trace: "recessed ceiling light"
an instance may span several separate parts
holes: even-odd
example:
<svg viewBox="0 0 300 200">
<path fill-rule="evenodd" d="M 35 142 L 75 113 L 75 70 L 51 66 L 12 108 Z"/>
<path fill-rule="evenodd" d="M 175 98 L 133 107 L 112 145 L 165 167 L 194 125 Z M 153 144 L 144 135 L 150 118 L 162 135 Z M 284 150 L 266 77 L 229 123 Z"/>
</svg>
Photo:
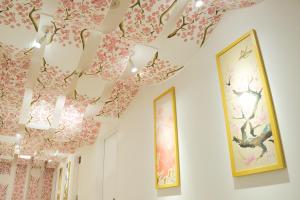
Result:
<svg viewBox="0 0 300 200">
<path fill-rule="evenodd" d="M 205 3 L 201 0 L 196 0 L 195 3 L 195 7 L 198 8 L 199 8 Z"/>
<path fill-rule="evenodd" d="M 131 67 L 131 72 L 134 73 L 138 71 L 137 67 L 133 67 L 132 69 Z"/>
<path fill-rule="evenodd" d="M 31 156 L 29 155 L 19 155 L 19 159 L 20 158 L 28 160 L 31 159 Z"/>
<path fill-rule="evenodd" d="M 40 48 L 41 46 L 41 44 L 35 40 L 34 39 L 32 46 L 36 48 Z"/>
</svg>

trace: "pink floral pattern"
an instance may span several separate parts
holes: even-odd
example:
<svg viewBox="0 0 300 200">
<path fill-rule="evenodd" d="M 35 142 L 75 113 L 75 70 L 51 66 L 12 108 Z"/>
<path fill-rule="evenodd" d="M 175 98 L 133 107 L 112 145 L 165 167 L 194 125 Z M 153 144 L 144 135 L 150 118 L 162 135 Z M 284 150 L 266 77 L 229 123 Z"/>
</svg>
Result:
<svg viewBox="0 0 300 200">
<path fill-rule="evenodd" d="M 15 145 L 11 143 L 1 142 L 0 143 L 0 156 L 8 156 L 13 157 Z"/>
<path fill-rule="evenodd" d="M 91 67 L 84 75 L 93 75 L 100 76 L 105 79 L 110 80 L 115 80 L 119 78 L 123 73 L 127 66 L 129 58 L 133 52 L 134 43 L 124 38 L 120 37 L 114 31 L 113 33 L 104 35 L 102 40 L 98 47 L 97 51 L 97 55 Z"/>
<path fill-rule="evenodd" d="M 31 0 L 27 1 L 9 0 L 3 0 L 0 4 L 0 25 L 8 26 L 11 28 L 21 27 L 22 26 L 29 30 L 35 30 L 36 28 L 36 32 L 38 27 L 37 27 L 40 17 L 40 16 L 37 11 L 41 9 L 42 5 L 42 0 Z"/>
<path fill-rule="evenodd" d="M 56 98 L 50 94 L 49 93 L 47 94 L 43 92 L 43 93 L 34 94 L 30 109 L 30 118 L 28 122 L 26 124 L 27 127 L 36 126 L 51 127 L 51 124 L 55 108 Z M 36 128 L 39 129 L 41 128 Z"/>
<path fill-rule="evenodd" d="M 61 67 L 49 65 L 45 59 L 43 61 L 43 66 L 40 71 L 39 76 L 34 86 L 34 90 L 36 93 L 41 92 L 43 92 L 50 95 L 55 95 L 55 96 L 64 94 L 66 90 L 70 87 L 71 82 L 74 80 L 75 76 L 69 76 L 73 73 L 69 71 L 62 71 Z"/>
<path fill-rule="evenodd" d="M 0 160 L 0 175 L 7 175 L 5 174 L 9 175 L 10 173 L 11 167 L 11 163 L 7 162 L 1 162 Z"/>
<path fill-rule="evenodd" d="M 40 177 L 35 177 L 31 175 L 30 178 L 28 189 L 28 194 L 27 199 L 30 200 L 38 200 L 39 193 L 38 192 L 39 187 Z"/>
<path fill-rule="evenodd" d="M 165 23 L 168 19 L 174 5 L 176 4 L 177 0 L 150 0 L 152 1 L 146 0 L 131 0 L 131 4 L 127 11 L 123 20 L 119 26 L 118 32 L 121 37 L 125 37 L 136 42 L 150 42 L 156 39 L 159 34 L 163 29 Z"/>
<path fill-rule="evenodd" d="M 24 55 L 25 50 L 21 50 L 13 47 L 4 45 L 0 43 L 0 52 L 2 52 L 0 56 L 0 128 L 1 126 L 0 133 L 2 135 L 15 135 L 15 133 L 18 129 L 18 118 L 22 103 L 22 99 L 25 91 L 24 87 L 27 76 L 27 72 L 29 68 L 30 64 L 30 55 Z"/>
<path fill-rule="evenodd" d="M 44 172 L 43 181 L 42 195 L 41 199 L 44 200 L 51 200 L 52 184 L 53 177 L 54 173 L 54 169 L 52 169 L 46 168 Z"/>
<path fill-rule="evenodd" d="M 23 200 L 24 198 L 26 175 L 27 167 L 26 165 L 22 165 L 18 164 L 17 166 L 15 179 L 14 183 L 14 187 L 12 196 L 12 200 Z"/>
<path fill-rule="evenodd" d="M 138 73 L 137 78 L 141 85 L 148 85 L 157 84 L 163 81 L 168 79 L 173 76 L 177 73 L 182 69 L 183 69 L 183 66 L 180 66 L 174 65 L 168 60 L 163 59 L 159 58 L 159 55 L 157 51 L 152 61 L 149 61 L 147 65 L 142 69 L 140 73 Z"/>
<path fill-rule="evenodd" d="M 194 1 L 190 1 L 184 11 L 180 19 L 177 21 L 175 30 L 168 35 L 168 38 L 171 38 L 175 36 L 180 38 L 184 40 L 185 42 L 190 41 L 195 41 L 198 45 L 202 46 L 208 37 L 214 29 L 226 11 L 232 9 L 248 7 L 256 4 L 257 0 L 229 0 L 231 1 L 223 0 L 203 0 L 204 4 L 201 8 L 197 9 L 194 5 Z"/>
<path fill-rule="evenodd" d="M 6 200 L 7 188 L 8 190 L 8 185 L 6 185 L 0 184 L 0 200 Z"/>
<path fill-rule="evenodd" d="M 89 31 L 95 29 L 100 26 L 106 15 L 108 11 L 110 6 L 111 0 L 89 0 L 81 1 L 63 0 L 59 0 L 59 4 L 58 8 L 55 13 L 55 19 L 53 23 L 53 35 L 52 39 L 54 42 L 58 42 L 64 46 L 69 45 L 73 45 L 84 48 L 84 40 L 90 35 Z"/>
<path fill-rule="evenodd" d="M 123 113 L 129 105 L 132 100 L 136 95 L 138 91 L 139 87 L 139 86 L 138 82 L 133 77 L 126 79 L 117 81 L 113 88 L 111 96 L 108 99 L 104 104 L 105 104 L 103 108 L 98 115 L 99 116 L 108 116 L 119 117 L 121 113 Z"/>
</svg>

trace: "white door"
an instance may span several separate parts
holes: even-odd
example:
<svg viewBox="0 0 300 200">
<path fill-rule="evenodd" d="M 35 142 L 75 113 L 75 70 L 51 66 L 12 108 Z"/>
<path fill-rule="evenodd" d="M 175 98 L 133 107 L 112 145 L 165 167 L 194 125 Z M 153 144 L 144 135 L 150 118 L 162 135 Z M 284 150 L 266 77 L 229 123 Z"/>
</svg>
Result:
<svg viewBox="0 0 300 200">
<path fill-rule="evenodd" d="M 103 200 L 116 200 L 116 179 L 117 149 L 117 137 L 116 133 L 105 140 L 104 147 L 104 164 L 103 185 Z"/>
</svg>

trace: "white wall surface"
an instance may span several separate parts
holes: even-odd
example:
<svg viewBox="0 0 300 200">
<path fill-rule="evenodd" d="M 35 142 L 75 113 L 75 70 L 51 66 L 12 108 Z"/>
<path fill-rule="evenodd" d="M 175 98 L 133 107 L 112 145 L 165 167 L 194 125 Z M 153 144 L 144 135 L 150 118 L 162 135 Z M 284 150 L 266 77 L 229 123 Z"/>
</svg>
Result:
<svg viewBox="0 0 300 200">
<path fill-rule="evenodd" d="M 300 108 L 300 16 L 300 0 L 266 0 L 260 4 L 250 8 L 228 12 L 207 41 L 203 48 L 197 50 L 187 63 L 185 69 L 176 77 L 160 85 L 143 88 L 122 118 L 118 134 L 118 145 L 117 200 L 223 200 L 263 200 L 267 199 L 278 200 L 300 200 L 300 165 L 299 146 L 300 136 L 298 127 Z M 265 63 L 278 120 L 288 169 L 273 172 L 236 178 L 232 178 L 226 135 L 225 125 L 215 58 L 215 54 L 245 33 L 251 29 L 256 29 Z M 154 162 L 153 99 L 171 86 L 176 86 L 176 92 L 181 172 L 181 188 L 155 191 Z M 103 143 L 99 140 L 95 145 L 81 150 L 83 160 L 79 171 L 79 199 L 97 200 L 101 198 L 101 174 L 103 169 L 101 164 Z"/>
<path fill-rule="evenodd" d="M 77 192 L 79 200 L 98 200 L 102 199 L 102 188 L 103 166 L 103 153 L 104 141 L 99 137 L 94 145 L 90 146 L 83 147 L 76 152 L 77 156 L 81 156 L 81 164 L 79 165 L 78 176 L 78 190 Z"/>
</svg>

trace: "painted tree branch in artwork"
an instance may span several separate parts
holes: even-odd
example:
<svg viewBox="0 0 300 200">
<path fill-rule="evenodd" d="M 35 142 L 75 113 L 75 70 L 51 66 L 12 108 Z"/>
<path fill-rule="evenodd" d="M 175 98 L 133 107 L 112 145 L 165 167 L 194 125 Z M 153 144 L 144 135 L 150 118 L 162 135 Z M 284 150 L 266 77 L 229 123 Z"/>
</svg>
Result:
<svg viewBox="0 0 300 200">
<path fill-rule="evenodd" d="M 222 51 L 217 55 L 218 67 L 225 115 L 226 119 L 227 135 L 230 152 L 233 175 L 238 176 L 269 171 L 277 169 L 281 169 L 285 166 L 281 146 L 276 118 L 269 89 L 267 83 L 266 76 L 255 33 L 254 31 L 251 31 Z"/>
</svg>

